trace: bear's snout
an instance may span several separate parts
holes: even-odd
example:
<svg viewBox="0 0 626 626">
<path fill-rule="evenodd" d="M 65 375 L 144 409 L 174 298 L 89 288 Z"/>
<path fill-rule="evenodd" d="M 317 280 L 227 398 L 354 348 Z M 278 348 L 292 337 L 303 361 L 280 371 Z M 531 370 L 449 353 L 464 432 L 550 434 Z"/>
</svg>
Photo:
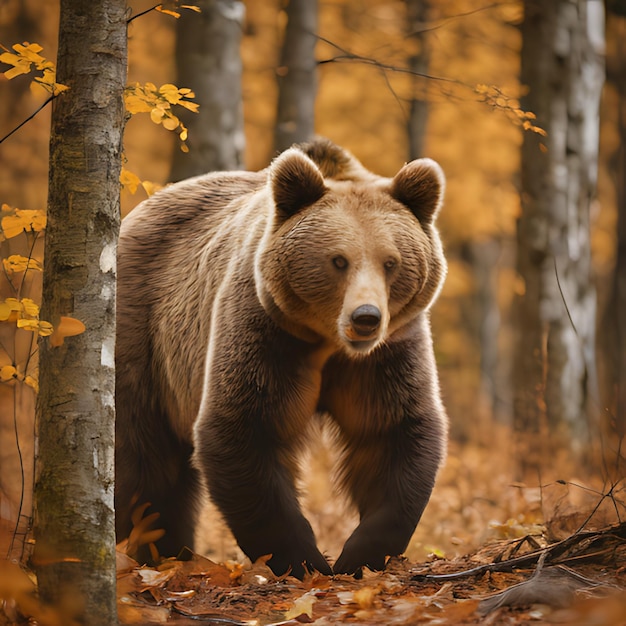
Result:
<svg viewBox="0 0 626 626">
<path fill-rule="evenodd" d="M 362 337 L 369 337 L 379 328 L 382 318 L 381 312 L 376 306 L 369 304 L 358 306 L 351 314 L 351 325 L 356 334 Z"/>
</svg>

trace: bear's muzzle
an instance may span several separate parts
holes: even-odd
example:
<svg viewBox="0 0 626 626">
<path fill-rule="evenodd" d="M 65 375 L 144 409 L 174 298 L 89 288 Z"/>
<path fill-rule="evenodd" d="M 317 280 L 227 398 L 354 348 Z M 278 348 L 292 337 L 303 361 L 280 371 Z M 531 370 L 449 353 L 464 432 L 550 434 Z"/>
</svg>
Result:
<svg viewBox="0 0 626 626">
<path fill-rule="evenodd" d="M 356 308 L 351 315 L 351 325 L 356 334 L 360 337 L 371 337 L 378 329 L 380 325 L 382 317 L 381 311 L 376 306 L 369 304 L 365 304 Z"/>
</svg>

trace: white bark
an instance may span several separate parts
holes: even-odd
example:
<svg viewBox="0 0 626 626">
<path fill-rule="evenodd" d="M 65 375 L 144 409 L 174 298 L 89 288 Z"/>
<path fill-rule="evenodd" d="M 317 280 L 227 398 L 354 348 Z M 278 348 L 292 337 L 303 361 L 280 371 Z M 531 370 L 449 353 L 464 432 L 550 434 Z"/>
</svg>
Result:
<svg viewBox="0 0 626 626">
<path fill-rule="evenodd" d="M 519 303 L 517 354 L 515 358 L 515 424 L 517 429 L 574 441 L 580 449 L 589 435 L 587 407 L 589 392 L 595 393 L 595 294 L 590 273 L 590 209 L 596 186 L 599 131 L 599 103 L 603 77 L 603 6 L 601 0 L 528 0 L 525 4 L 522 57 L 522 82 L 530 89 L 523 106 L 537 115 L 537 125 L 545 129 L 547 137 L 526 131 L 522 152 L 522 214 L 518 223 L 518 269 L 525 286 L 525 292 Z"/>
</svg>

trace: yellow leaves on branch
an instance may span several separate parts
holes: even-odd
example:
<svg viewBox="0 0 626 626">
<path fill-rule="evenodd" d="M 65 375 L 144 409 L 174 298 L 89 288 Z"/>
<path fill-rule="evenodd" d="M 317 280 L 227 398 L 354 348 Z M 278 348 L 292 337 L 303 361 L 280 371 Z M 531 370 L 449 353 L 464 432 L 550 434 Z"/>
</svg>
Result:
<svg viewBox="0 0 626 626">
<path fill-rule="evenodd" d="M 36 332 L 41 336 L 48 336 L 52 334 L 53 330 L 53 326 L 48 322 L 39 319 L 39 307 L 32 299 L 28 298 L 16 299 L 18 298 L 7 298 L 3 301 L 0 301 L 0 321 L 15 322 L 18 328 L 32 332 Z"/>
<path fill-rule="evenodd" d="M 123 189 L 128 191 L 132 194 L 135 194 L 140 185 L 143 188 L 148 196 L 152 195 L 163 186 L 147 180 L 142 181 L 137 175 L 123 167 L 122 168 L 120 174 L 120 182 Z"/>
<path fill-rule="evenodd" d="M 12 46 L 13 52 L 0 44 L 0 48 L 5 51 L 0 56 L 0 62 L 14 67 L 4 72 L 4 76 L 9 80 L 21 75 L 29 73 L 33 71 L 40 71 L 43 75 L 35 77 L 31 85 L 39 85 L 52 95 L 55 96 L 68 89 L 67 86 L 56 82 L 56 69 L 55 64 L 39 54 L 44 49 L 38 44 L 25 42 L 22 44 L 15 44 Z"/>
<path fill-rule="evenodd" d="M 166 5 L 172 5 L 172 8 L 165 8 L 164 4 L 161 4 L 155 7 L 156 11 L 169 15 L 177 19 L 181 17 L 180 11 L 179 13 L 177 9 L 186 9 L 201 13 L 201 9 L 195 5 L 181 5 L 177 2 L 171 2 Z"/>
<path fill-rule="evenodd" d="M 124 97 L 127 112 L 131 115 L 139 113 L 149 113 L 152 121 L 156 124 L 162 124 L 165 129 L 173 131 L 180 128 L 179 137 L 182 143 L 181 148 L 184 152 L 189 151 L 185 143 L 188 132 L 186 127 L 174 113 L 172 109 L 173 106 L 180 106 L 192 112 L 198 112 L 198 104 L 189 100 L 196 97 L 192 90 L 185 88 L 179 88 L 172 84 L 165 84 L 158 88 L 152 83 L 142 85 L 136 83 L 126 88 Z"/>
<path fill-rule="evenodd" d="M 44 211 L 38 210 L 27 210 L 17 209 L 11 210 L 7 204 L 2 204 L 2 212 L 7 212 L 11 211 L 11 213 L 2 217 L 1 223 L 2 233 L 6 239 L 18 236 L 22 231 L 37 233 L 45 229 L 46 223 L 46 215 Z"/>
<path fill-rule="evenodd" d="M 545 137 L 547 134 L 545 130 L 535 124 L 536 117 L 534 113 L 520 108 L 519 102 L 515 99 L 505 94 L 498 86 L 493 85 L 477 84 L 474 89 L 476 93 L 480 96 L 480 101 L 496 109 L 504 111 L 511 121 L 520 126 L 525 130 L 533 132 Z"/>
<path fill-rule="evenodd" d="M 38 382 L 36 378 L 30 375 L 26 375 L 18 370 L 14 365 L 5 365 L 0 368 L 0 383 L 9 383 L 13 381 L 18 381 L 23 382 L 32 388 L 37 392 L 39 391 Z"/>
<path fill-rule="evenodd" d="M 29 270 L 42 271 L 43 269 L 42 263 L 33 258 L 26 257 L 16 254 L 15 255 L 11 255 L 7 258 L 1 260 L 5 270 L 8 274 L 12 274 Z"/>
</svg>

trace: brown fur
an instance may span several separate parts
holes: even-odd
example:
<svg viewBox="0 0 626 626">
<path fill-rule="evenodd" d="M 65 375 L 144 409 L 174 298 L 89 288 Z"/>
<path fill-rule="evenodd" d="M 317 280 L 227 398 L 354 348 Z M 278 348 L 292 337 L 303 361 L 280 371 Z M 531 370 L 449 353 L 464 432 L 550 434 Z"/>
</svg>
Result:
<svg viewBox="0 0 626 626">
<path fill-rule="evenodd" d="M 447 422 L 440 398 L 427 312 L 445 276 L 445 261 L 434 222 L 442 197 L 443 175 L 437 164 L 425 158 L 405 165 L 392 180 L 373 175 L 348 153 L 325 139 L 286 150 L 266 171 L 209 174 L 173 185 L 141 204 L 123 222 L 119 245 L 118 284 L 116 507 L 118 538 L 129 534 L 133 505 L 150 501 L 167 533 L 156 545 L 165 556 L 192 545 L 199 491 L 203 481 L 245 553 L 252 559 L 272 553 L 269 565 L 279 574 L 289 570 L 301 577 L 305 568 L 330 573 L 332 569 L 317 548 L 311 527 L 300 511 L 295 484 L 298 457 L 314 414 L 327 414 L 335 424 L 343 448 L 342 479 L 347 492 L 359 510 L 361 520 L 333 567 L 335 572 L 355 573 L 363 567 L 383 568 L 386 556 L 400 554 L 406 547 L 430 495 L 445 449 Z"/>
</svg>

